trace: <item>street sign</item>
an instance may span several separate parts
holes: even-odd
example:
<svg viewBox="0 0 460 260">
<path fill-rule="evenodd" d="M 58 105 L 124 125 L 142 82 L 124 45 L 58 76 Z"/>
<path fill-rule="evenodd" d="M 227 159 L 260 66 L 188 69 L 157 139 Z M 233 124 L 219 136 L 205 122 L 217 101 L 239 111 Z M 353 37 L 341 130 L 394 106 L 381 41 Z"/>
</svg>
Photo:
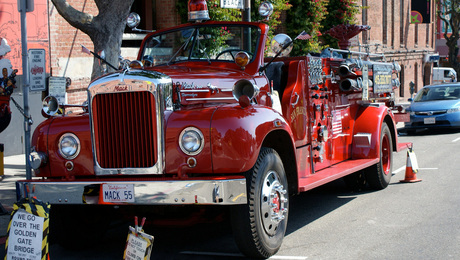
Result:
<svg viewBox="0 0 460 260">
<path fill-rule="evenodd" d="M 45 61 L 46 63 L 45 54 L 45 49 L 28 49 L 28 62 L 30 85 L 30 91 L 42 91 L 46 90 L 45 80 L 46 76 Z"/>
<path fill-rule="evenodd" d="M 220 0 L 220 4 L 221 8 L 241 9 L 244 9 L 244 0 Z"/>
<path fill-rule="evenodd" d="M 57 98 L 59 104 L 62 105 L 66 103 L 65 101 L 66 93 L 66 78 L 64 77 L 49 77 L 49 85 L 48 94 L 49 96 L 53 96 Z"/>
</svg>

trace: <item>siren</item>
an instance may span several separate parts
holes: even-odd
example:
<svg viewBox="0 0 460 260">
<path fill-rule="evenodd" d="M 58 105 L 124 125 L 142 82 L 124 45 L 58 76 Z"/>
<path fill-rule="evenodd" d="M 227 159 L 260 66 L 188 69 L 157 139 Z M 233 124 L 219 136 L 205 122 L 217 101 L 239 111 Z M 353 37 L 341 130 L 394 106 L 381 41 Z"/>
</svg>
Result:
<svg viewBox="0 0 460 260">
<path fill-rule="evenodd" d="M 206 0 L 189 0 L 188 5 L 188 21 L 191 22 L 198 22 L 210 19 L 207 5 Z"/>
</svg>

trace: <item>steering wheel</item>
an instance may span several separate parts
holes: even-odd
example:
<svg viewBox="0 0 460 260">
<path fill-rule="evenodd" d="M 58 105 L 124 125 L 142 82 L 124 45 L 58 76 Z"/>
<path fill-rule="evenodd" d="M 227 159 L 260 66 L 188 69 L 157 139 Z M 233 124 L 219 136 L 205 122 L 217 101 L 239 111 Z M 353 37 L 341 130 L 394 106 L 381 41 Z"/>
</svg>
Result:
<svg viewBox="0 0 460 260">
<path fill-rule="evenodd" d="M 244 52 L 248 53 L 248 54 L 251 58 L 253 55 L 253 53 L 245 51 L 246 50 L 240 49 L 229 49 L 225 50 L 216 55 L 216 59 L 219 59 L 220 56 L 228 52 L 231 56 L 234 61 L 235 59 L 234 53 L 237 53 L 241 51 Z"/>
</svg>

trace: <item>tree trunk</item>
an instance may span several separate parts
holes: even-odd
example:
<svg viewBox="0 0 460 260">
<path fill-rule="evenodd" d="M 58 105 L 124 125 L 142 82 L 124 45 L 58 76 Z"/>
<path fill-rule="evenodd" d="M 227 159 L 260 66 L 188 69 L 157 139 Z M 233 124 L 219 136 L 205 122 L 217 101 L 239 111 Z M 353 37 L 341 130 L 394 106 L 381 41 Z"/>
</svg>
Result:
<svg viewBox="0 0 460 260">
<path fill-rule="evenodd" d="M 88 35 L 94 43 L 94 52 L 97 53 L 104 50 L 107 62 L 118 68 L 118 56 L 119 58 L 123 33 L 126 23 L 127 18 L 134 0 L 94 0 L 100 13 L 95 17 L 89 14 L 81 12 L 75 9 L 65 0 L 51 0 L 55 6 L 60 15 L 70 24 Z M 95 79 L 103 74 L 100 61 L 94 57 L 91 79 Z M 108 66 L 108 72 L 113 71 L 112 67 Z"/>
</svg>

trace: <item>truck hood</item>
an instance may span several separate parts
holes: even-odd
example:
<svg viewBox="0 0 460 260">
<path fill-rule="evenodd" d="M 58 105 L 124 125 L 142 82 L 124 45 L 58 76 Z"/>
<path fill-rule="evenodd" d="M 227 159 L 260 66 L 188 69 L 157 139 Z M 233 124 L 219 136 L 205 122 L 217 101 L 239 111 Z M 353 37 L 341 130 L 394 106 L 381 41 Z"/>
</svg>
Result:
<svg viewBox="0 0 460 260">
<path fill-rule="evenodd" d="M 220 87 L 233 87 L 233 84 L 240 79 L 252 78 L 252 76 L 240 70 L 229 69 L 224 67 L 204 66 L 197 67 L 176 65 L 169 66 L 159 66 L 154 68 L 154 70 L 165 74 L 172 78 L 173 83 L 179 82 L 183 82 L 194 83 L 194 85 L 199 85 L 197 84 L 207 82 L 211 82 L 219 83 Z"/>
<path fill-rule="evenodd" d="M 235 102 L 232 93 L 233 86 L 240 80 L 252 79 L 251 83 L 255 83 L 252 76 L 240 70 L 224 68 L 216 64 L 216 66 L 193 66 L 181 65 L 159 66 L 153 68 L 153 69 L 170 77 L 175 88 L 179 87 L 180 92 L 181 102 L 184 105 L 196 103 L 202 103 L 208 101 L 216 101 L 228 103 Z"/>
<path fill-rule="evenodd" d="M 458 107 L 460 106 L 460 100 L 456 99 L 458 100 L 439 100 L 423 102 L 413 102 L 408 109 L 410 111 L 418 112 L 427 111 L 446 110 L 451 108 Z"/>
</svg>

